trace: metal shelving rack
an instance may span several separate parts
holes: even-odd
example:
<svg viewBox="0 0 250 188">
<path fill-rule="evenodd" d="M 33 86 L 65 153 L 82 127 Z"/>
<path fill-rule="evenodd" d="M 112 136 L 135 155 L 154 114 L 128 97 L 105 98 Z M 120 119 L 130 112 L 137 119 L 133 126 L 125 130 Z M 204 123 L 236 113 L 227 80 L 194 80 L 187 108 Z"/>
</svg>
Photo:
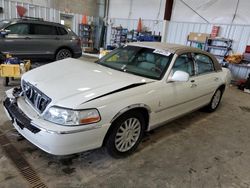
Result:
<svg viewBox="0 0 250 188">
<path fill-rule="evenodd" d="M 113 46 L 118 46 L 118 47 L 126 43 L 127 41 L 127 39 L 128 29 L 120 27 L 112 27 L 111 30 L 111 37 L 110 44 Z"/>
<path fill-rule="evenodd" d="M 232 49 L 232 46 L 233 40 L 225 38 L 207 38 L 207 40 L 205 44 L 205 50 L 211 53 L 217 57 L 218 58 L 222 58 L 223 60 L 225 56 L 227 56 Z"/>
<path fill-rule="evenodd" d="M 90 51 L 94 49 L 94 25 L 84 24 L 79 24 L 79 36 L 81 39 L 83 49 L 84 48 L 89 50 L 87 51 L 91 50 Z"/>
</svg>

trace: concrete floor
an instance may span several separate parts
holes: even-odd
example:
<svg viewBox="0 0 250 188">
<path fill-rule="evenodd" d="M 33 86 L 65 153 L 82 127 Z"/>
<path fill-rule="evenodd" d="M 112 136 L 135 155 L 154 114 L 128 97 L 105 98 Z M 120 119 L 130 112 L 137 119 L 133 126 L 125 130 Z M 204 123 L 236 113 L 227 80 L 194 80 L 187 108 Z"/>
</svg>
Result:
<svg viewBox="0 0 250 188">
<path fill-rule="evenodd" d="M 103 149 L 99 149 L 69 156 L 62 157 L 58 157 L 47 154 L 34 146 L 26 140 L 18 141 L 18 137 L 4 113 L 2 106 L 0 106 L 0 131 L 10 140 L 12 145 L 18 150 L 37 173 L 43 183 L 50 187 L 67 188 L 104 187 L 130 187 L 143 188 L 166 187 L 173 188 L 178 187 L 183 188 L 204 187 L 208 188 L 221 187 L 229 188 L 244 187 L 250 187 L 250 100 L 250 95 L 242 92 L 238 90 L 234 87 L 230 87 L 225 94 L 223 99 L 221 105 L 215 113 L 206 113 L 199 111 L 192 113 L 170 123 L 148 134 L 135 154 L 125 159 L 114 159 L 108 156 Z M 3 148 L 0 145 L 0 187 L 22 187 L 20 188 L 30 187 L 30 185 L 19 172 L 12 161 L 7 156 Z M 4 88 L 1 84 L 0 89 L 1 103 L 4 97 Z M 14 81 L 13 85 L 19 84 Z"/>
</svg>

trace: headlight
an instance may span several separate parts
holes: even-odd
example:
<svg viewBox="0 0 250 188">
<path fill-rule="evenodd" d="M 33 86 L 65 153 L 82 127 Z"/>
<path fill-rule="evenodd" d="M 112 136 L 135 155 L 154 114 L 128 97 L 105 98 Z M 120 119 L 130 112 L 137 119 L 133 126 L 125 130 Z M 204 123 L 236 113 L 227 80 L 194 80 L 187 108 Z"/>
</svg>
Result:
<svg viewBox="0 0 250 188">
<path fill-rule="evenodd" d="M 101 118 L 97 109 L 76 110 L 74 110 L 57 107 L 50 107 L 45 113 L 43 117 L 46 120 L 57 124 L 69 126 L 73 126 L 87 124 L 99 122 L 101 119 Z"/>
</svg>

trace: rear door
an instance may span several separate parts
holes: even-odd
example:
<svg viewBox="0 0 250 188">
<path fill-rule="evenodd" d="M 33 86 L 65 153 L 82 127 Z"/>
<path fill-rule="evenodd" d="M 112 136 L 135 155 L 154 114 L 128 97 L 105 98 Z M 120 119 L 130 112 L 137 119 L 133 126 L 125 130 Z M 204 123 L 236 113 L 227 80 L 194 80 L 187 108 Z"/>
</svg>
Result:
<svg viewBox="0 0 250 188">
<path fill-rule="evenodd" d="M 218 87 L 220 82 L 218 74 L 215 70 L 212 59 L 208 56 L 204 54 L 200 53 L 193 53 L 192 55 L 194 59 L 195 63 L 196 75 L 194 81 L 196 85 L 196 92 L 198 97 L 197 100 L 197 105 L 204 105 L 210 102 L 211 99 L 215 91 Z"/>
<path fill-rule="evenodd" d="M 57 27 L 52 25 L 33 23 L 31 25 L 31 32 L 30 39 L 32 48 L 32 52 L 34 55 L 35 53 L 37 57 L 44 57 L 53 58 L 55 52 L 57 48 L 60 44 L 60 38 L 58 34 Z"/>
</svg>

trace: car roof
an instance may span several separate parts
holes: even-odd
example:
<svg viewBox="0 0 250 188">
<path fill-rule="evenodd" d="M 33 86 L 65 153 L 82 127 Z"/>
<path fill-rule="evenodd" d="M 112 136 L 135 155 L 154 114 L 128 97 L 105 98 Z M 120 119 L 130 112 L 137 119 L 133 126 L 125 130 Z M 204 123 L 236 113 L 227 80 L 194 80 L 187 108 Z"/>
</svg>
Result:
<svg viewBox="0 0 250 188">
<path fill-rule="evenodd" d="M 158 49 L 170 52 L 171 53 L 175 53 L 179 54 L 184 52 L 182 51 L 187 51 L 197 52 L 197 51 L 201 52 L 203 51 L 197 48 L 192 47 L 178 44 L 174 44 L 161 42 L 132 42 L 134 43 L 129 43 L 128 45 L 144 47 L 156 49 Z"/>
<path fill-rule="evenodd" d="M 33 23 L 44 24 L 57 26 L 64 27 L 62 24 L 54 22 L 46 21 L 45 21 L 41 18 L 42 19 L 38 18 L 15 18 L 11 19 L 8 19 L 4 21 L 9 21 L 11 23 L 25 23 L 25 22 L 29 23 Z"/>
<path fill-rule="evenodd" d="M 162 50 L 175 54 L 179 55 L 185 53 L 191 52 L 195 53 L 199 53 L 204 54 L 210 57 L 213 61 L 215 69 L 218 71 L 218 70 L 222 70 L 221 66 L 216 58 L 211 54 L 198 48 L 196 48 L 188 46 L 178 44 L 174 44 L 161 42 L 131 42 L 133 43 L 129 43 L 126 45 L 132 46 L 136 46 L 149 48 Z"/>
</svg>

